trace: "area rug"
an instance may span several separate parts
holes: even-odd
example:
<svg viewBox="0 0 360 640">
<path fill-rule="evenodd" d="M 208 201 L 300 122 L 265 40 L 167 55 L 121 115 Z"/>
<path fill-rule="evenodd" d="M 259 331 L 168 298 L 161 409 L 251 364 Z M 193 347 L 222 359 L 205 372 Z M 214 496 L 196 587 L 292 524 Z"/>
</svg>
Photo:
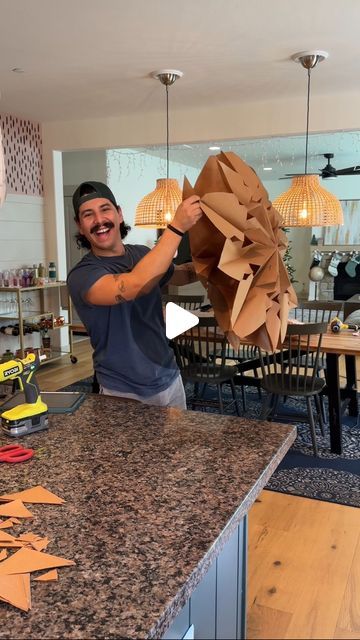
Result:
<svg viewBox="0 0 360 640">
<path fill-rule="evenodd" d="M 318 458 L 313 455 L 309 425 L 305 422 L 295 422 L 298 434 L 295 442 L 271 478 L 266 488 L 273 491 L 356 507 L 360 507 L 360 418 L 355 418 L 345 415 L 343 419 L 343 454 L 339 455 L 330 453 L 330 444 L 329 433 L 326 429 L 324 438 L 317 430 L 317 439 L 319 451 Z M 246 388 L 247 408 L 246 412 L 242 412 L 242 416 L 254 419 L 259 418 L 261 410 L 261 403 L 254 389 Z M 66 387 L 62 390 L 80 391 L 91 393 L 92 378 L 86 378 Z M 301 412 L 305 413 L 305 406 L 302 401 L 289 398 L 286 405 L 286 411 Z M 210 387 L 206 390 L 210 397 L 215 397 L 215 390 Z M 191 400 L 192 388 L 190 385 L 186 390 L 188 400 Z M 224 390 L 225 400 L 230 397 L 230 390 Z M 230 410 L 230 415 L 236 415 L 234 405 Z M 218 412 L 216 408 L 212 407 L 207 411 Z M 276 418 L 277 423 L 282 421 L 281 415 Z M 239 406 L 242 406 L 239 392 Z M 289 422 L 288 417 L 284 422 Z"/>
</svg>

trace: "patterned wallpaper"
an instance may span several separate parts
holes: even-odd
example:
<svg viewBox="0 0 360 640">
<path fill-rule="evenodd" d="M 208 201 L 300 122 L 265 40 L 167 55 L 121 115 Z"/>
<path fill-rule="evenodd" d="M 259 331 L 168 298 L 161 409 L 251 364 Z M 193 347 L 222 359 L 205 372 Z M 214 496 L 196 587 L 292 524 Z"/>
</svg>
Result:
<svg viewBox="0 0 360 640">
<path fill-rule="evenodd" d="M 32 195 L 43 196 L 42 158 L 42 144 L 40 124 L 23 119 L 7 114 L 0 114 L 0 124 L 2 132 L 6 171 L 7 193 Z"/>
</svg>

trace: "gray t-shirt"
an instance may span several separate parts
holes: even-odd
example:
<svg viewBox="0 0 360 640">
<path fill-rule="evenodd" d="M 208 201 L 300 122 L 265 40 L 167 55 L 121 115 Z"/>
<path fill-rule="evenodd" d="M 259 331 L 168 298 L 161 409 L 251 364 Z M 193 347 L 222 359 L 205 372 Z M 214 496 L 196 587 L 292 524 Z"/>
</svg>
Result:
<svg viewBox="0 0 360 640">
<path fill-rule="evenodd" d="M 147 294 L 141 295 L 134 300 L 109 306 L 90 305 L 85 299 L 86 293 L 97 280 L 106 274 L 128 273 L 150 249 L 140 245 L 125 245 L 125 254 L 121 256 L 99 257 L 90 252 L 69 272 L 67 281 L 71 297 L 78 314 L 90 337 L 91 344 L 94 350 L 93 359 L 98 381 L 103 387 L 125 393 L 134 393 L 143 397 L 149 397 L 164 390 L 170 386 L 178 374 L 178 369 L 173 352 L 168 343 L 166 336 L 161 300 L 161 288 L 172 276 L 174 269 L 172 264 L 158 284 Z"/>
</svg>

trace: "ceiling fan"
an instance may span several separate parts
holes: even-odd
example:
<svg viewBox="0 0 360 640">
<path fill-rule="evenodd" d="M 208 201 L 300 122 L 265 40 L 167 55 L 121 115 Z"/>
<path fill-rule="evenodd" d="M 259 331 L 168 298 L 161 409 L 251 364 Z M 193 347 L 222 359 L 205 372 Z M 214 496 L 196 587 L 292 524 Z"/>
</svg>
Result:
<svg viewBox="0 0 360 640">
<path fill-rule="evenodd" d="M 330 164 L 331 159 L 334 158 L 334 154 L 330 153 L 324 153 L 323 156 L 327 159 L 327 163 L 325 167 L 321 169 L 319 169 L 320 173 L 318 175 L 323 179 L 332 179 L 338 176 L 349 175 L 360 175 L 360 165 L 353 166 L 338 170 Z M 305 174 L 300 173 L 298 174 L 293 173 L 291 174 L 285 174 L 285 178 L 300 176 Z"/>
</svg>

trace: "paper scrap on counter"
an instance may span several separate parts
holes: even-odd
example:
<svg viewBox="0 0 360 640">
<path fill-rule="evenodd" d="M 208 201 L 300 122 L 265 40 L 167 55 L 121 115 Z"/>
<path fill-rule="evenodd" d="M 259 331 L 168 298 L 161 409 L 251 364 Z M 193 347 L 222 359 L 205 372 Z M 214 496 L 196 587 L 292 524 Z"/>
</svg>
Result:
<svg viewBox="0 0 360 640">
<path fill-rule="evenodd" d="M 1 522 L 0 523 L 0 529 L 4 529 L 13 527 L 13 523 L 14 524 L 12 519 L 7 519 Z"/>
<path fill-rule="evenodd" d="M 5 559 L 8 555 L 8 553 L 6 549 L 2 549 L 4 550 L 0 551 L 0 562 Z"/>
<path fill-rule="evenodd" d="M 23 574 L 19 575 L 13 574 L 15 575 L 0 575 L 0 600 L 8 603 L 24 611 L 29 611 L 31 606 L 30 585 L 30 578 L 29 574 Z"/>
<path fill-rule="evenodd" d="M 6 542 L 8 541 L 15 542 L 16 538 L 12 535 L 3 530 L 0 530 L 0 542 Z"/>
<path fill-rule="evenodd" d="M 17 538 L 17 539 L 22 541 L 31 542 L 38 539 L 40 536 L 31 532 L 27 532 L 29 533 L 20 534 Z"/>
<path fill-rule="evenodd" d="M 0 516 L 13 516 L 19 518 L 34 518 L 33 514 L 27 509 L 21 500 L 17 499 L 10 502 L 0 505 Z"/>
<path fill-rule="evenodd" d="M 21 524 L 21 522 L 18 518 L 14 517 L 11 517 L 10 520 L 15 524 Z"/>
<path fill-rule="evenodd" d="M 45 488 L 39 485 L 16 493 L 10 494 L 5 494 L 0 496 L 0 501 L 5 501 L 19 499 L 23 502 L 27 503 L 58 504 L 62 504 L 66 501 L 57 496 Z"/>
<path fill-rule="evenodd" d="M 58 579 L 58 574 L 57 569 L 53 569 L 33 579 L 36 581 L 57 581 Z"/>
<path fill-rule="evenodd" d="M 43 538 L 38 538 L 37 540 L 33 540 L 31 543 L 32 547 L 37 551 L 42 551 L 48 547 L 50 540 L 46 537 Z"/>
<path fill-rule="evenodd" d="M 23 542 L 16 539 L 15 537 L 8 533 L 4 530 L 0 530 L 0 548 L 5 547 L 7 548 L 11 548 L 22 547 L 24 543 Z"/>
<path fill-rule="evenodd" d="M 29 572 L 45 569 L 50 569 L 55 567 L 76 565 L 74 561 L 26 548 L 22 548 L 5 560 L 0 565 L 0 576 L 21 573 L 31 573 Z"/>
<path fill-rule="evenodd" d="M 185 177 L 183 191 L 184 198 L 196 193 L 200 197 L 203 216 L 189 232 L 192 259 L 199 279 L 206 288 L 216 318 L 223 331 L 230 336 L 233 344 L 236 336 L 264 349 L 275 349 L 285 336 L 289 310 L 297 305 L 297 297 L 291 284 L 283 258 L 287 245 L 286 235 L 282 228 L 282 218 L 272 205 L 267 193 L 255 171 L 233 152 L 223 152 L 215 156 L 209 156 L 193 188 Z"/>
</svg>

